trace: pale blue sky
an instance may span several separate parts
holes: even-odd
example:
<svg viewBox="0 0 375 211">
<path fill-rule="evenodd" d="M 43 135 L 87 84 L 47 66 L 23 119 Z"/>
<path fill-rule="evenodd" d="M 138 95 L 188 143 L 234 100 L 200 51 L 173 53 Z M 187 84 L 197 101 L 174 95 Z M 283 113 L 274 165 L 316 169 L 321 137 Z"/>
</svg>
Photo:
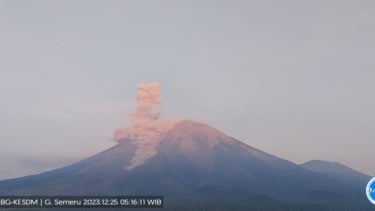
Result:
<svg viewBox="0 0 375 211">
<path fill-rule="evenodd" d="M 159 82 L 165 103 L 160 107 L 163 118 L 175 117 L 193 119 L 213 125 L 229 135 L 265 151 L 297 163 L 313 159 L 337 161 L 369 174 L 375 175 L 373 160 L 375 145 L 375 2 L 371 0 L 363 1 L 296 1 L 162 1 L 158 0 L 142 1 L 79 1 L 26 1 L 2 0 L 0 7 L 0 178 L 6 178 L 38 172 L 68 164 L 112 146 L 111 137 L 114 128 L 127 124 L 126 114 L 134 107 L 137 82 Z"/>
</svg>

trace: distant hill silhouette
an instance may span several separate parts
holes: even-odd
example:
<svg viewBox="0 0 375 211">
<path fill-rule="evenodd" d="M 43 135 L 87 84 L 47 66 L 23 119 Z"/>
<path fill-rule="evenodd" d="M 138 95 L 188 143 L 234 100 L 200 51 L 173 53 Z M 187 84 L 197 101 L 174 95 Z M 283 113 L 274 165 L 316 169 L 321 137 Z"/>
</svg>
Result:
<svg viewBox="0 0 375 211">
<path fill-rule="evenodd" d="M 361 186 L 364 188 L 368 182 L 371 178 L 371 177 L 365 174 L 355 170 L 351 168 L 337 162 L 333 162 L 318 160 L 312 160 L 307 162 L 300 165 L 302 167 L 308 170 L 325 175 L 336 180 L 338 180 L 347 184 L 350 184 L 354 186 Z"/>
</svg>

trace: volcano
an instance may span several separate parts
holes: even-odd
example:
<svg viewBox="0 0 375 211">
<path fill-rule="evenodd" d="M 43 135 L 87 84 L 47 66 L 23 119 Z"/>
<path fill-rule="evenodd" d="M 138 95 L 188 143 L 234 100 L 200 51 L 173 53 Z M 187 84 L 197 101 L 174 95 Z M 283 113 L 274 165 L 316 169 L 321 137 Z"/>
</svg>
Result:
<svg viewBox="0 0 375 211">
<path fill-rule="evenodd" d="M 115 146 L 72 165 L 36 175 L 0 181 L 0 195 L 164 195 L 165 209 L 176 210 L 374 210 L 368 202 L 364 193 L 365 181 L 369 176 L 360 173 L 360 179 L 356 180 L 355 174 L 350 174 L 354 180 L 362 182 L 351 183 L 344 180 L 337 180 L 333 176 L 309 169 L 309 165 L 301 166 L 259 150 L 230 137 L 210 126 L 189 120 L 185 120 L 177 123 L 167 131 L 163 133 L 157 143 L 147 144 L 140 144 L 133 140 L 123 139 Z M 132 164 L 134 160 L 143 160 L 136 165 Z"/>
</svg>

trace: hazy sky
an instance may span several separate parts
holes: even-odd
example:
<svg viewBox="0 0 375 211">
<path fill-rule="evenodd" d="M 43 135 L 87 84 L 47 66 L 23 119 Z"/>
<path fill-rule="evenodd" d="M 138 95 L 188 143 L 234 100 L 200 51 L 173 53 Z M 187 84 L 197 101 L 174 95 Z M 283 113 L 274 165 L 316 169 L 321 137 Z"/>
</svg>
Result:
<svg viewBox="0 0 375 211">
<path fill-rule="evenodd" d="M 163 1 L 159 0 L 139 1 L 78 1 L 26 1 L 2 0 L 0 7 L 0 178 L 6 178 L 39 172 L 71 163 L 112 146 L 112 133 L 116 127 L 128 124 L 127 113 L 135 107 L 136 83 L 156 81 L 160 83 L 164 104 L 160 106 L 163 118 L 188 118 L 211 124 L 229 135 L 257 148 L 297 163 L 315 159 L 337 161 L 369 174 L 375 175 L 374 158 L 375 136 L 375 1 L 347 1 L 343 0 L 321 1 L 235 1 L 231 0 L 223 1 Z"/>
</svg>

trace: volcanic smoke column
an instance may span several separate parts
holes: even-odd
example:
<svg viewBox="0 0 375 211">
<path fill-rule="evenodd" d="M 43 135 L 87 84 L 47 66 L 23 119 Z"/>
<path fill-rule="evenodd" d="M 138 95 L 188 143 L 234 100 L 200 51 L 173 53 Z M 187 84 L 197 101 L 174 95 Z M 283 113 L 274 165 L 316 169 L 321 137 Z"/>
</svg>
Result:
<svg viewBox="0 0 375 211">
<path fill-rule="evenodd" d="M 159 121 L 160 115 L 159 111 L 155 110 L 154 106 L 162 103 L 162 99 L 160 95 L 160 87 L 158 83 L 152 82 L 154 83 L 140 83 L 137 87 L 137 102 L 135 110 L 130 113 L 130 118 L 133 125 L 127 128 L 119 128 L 114 131 L 114 141 L 119 142 L 126 140 L 130 140 L 137 146 L 137 150 L 135 151 L 135 155 L 128 166 L 125 166 L 126 169 L 130 169 L 143 163 L 149 158 L 156 154 L 156 149 L 164 132 L 170 129 L 177 121 L 173 120 Z"/>
<path fill-rule="evenodd" d="M 133 125 L 136 126 L 141 126 L 158 120 L 160 116 L 160 112 L 154 109 L 154 105 L 163 103 L 162 102 L 162 100 L 160 96 L 160 88 L 158 83 L 149 83 L 145 84 L 142 83 L 138 84 L 137 100 L 137 104 L 135 112 L 131 113 L 132 117 Z"/>
</svg>

